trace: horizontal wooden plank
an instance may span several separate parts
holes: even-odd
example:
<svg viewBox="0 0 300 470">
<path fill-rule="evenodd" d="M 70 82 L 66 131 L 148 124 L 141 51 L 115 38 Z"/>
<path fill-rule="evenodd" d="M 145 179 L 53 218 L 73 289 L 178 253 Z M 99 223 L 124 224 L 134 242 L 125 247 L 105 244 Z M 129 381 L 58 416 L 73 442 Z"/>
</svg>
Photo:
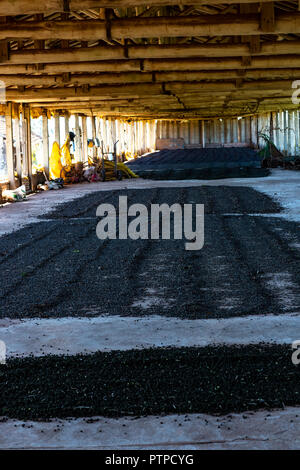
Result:
<svg viewBox="0 0 300 470">
<path fill-rule="evenodd" d="M 280 93 L 285 92 L 291 94 L 292 84 L 292 80 L 283 80 L 261 81 L 257 80 L 252 82 L 243 82 L 237 85 L 236 82 L 197 83 L 189 82 L 179 82 L 159 84 L 140 84 L 118 85 L 105 85 L 94 87 L 87 89 L 85 87 L 71 88 L 63 88 L 43 89 L 39 88 L 31 89 L 26 89 L 23 91 L 7 89 L 6 94 L 7 100 L 16 101 L 20 102 L 62 100 L 88 100 L 91 98 L 98 97 L 105 100 L 109 97 L 139 97 L 143 96 L 173 94 L 180 97 L 181 99 L 188 95 L 203 96 L 210 94 L 216 97 L 219 92 L 219 94 L 234 93 L 241 96 L 251 96 L 249 97 L 263 96 L 269 93 Z"/>
<path fill-rule="evenodd" d="M 80 73 L 86 74 L 101 73 L 113 73 L 117 74 L 129 72 L 136 72 L 141 71 L 146 74 L 150 72 L 175 72 L 193 73 L 195 72 L 212 73 L 222 71 L 234 72 L 240 74 L 253 69 L 262 69 L 267 73 L 272 73 L 270 69 L 276 70 L 281 76 L 285 76 L 285 70 L 290 71 L 295 70 L 292 76 L 297 73 L 300 66 L 300 55 L 282 55 L 278 56 L 258 56 L 252 57 L 250 63 L 245 65 L 240 57 L 225 58 L 221 59 L 217 58 L 168 59 L 164 60 L 157 59 L 137 60 L 125 60 L 109 61 L 87 62 L 53 63 L 48 64 L 0 65 L 0 75 L 23 75 L 27 74 L 29 77 L 49 74 L 50 80 L 52 80 L 51 75 L 55 75 L 65 73 L 75 74 Z M 271 74 L 269 78 L 274 77 Z"/>
<path fill-rule="evenodd" d="M 84 20 L 76 21 L 72 20 L 56 21 L 28 21 L 12 23 L 8 22 L 1 25 L 0 34 L 0 40 L 22 39 L 43 40 L 77 40 L 88 41 L 96 38 L 100 40 L 111 39 L 168 37 L 226 36 L 230 30 L 230 36 L 245 35 L 258 35 L 264 30 L 264 34 L 300 34 L 300 12 L 294 12 L 277 15 L 275 24 L 271 31 L 262 29 L 259 14 L 235 15 L 214 15 L 163 17 L 139 17 L 116 19 L 110 20 L 108 33 L 108 25 L 105 20 Z"/>
<path fill-rule="evenodd" d="M 45 74 L 41 75 L 18 74 L 8 75 L 0 75 L 0 81 L 4 83 L 6 87 L 13 86 L 40 86 L 45 87 L 56 86 L 80 86 L 85 85 L 92 86 L 104 84 L 154 83 L 181 82 L 196 82 L 200 83 L 204 81 L 215 80 L 223 81 L 226 80 L 241 79 L 245 80 L 249 79 L 256 80 L 285 79 L 299 79 L 300 75 L 300 68 L 292 69 L 265 69 L 245 70 L 241 71 L 237 70 L 197 71 L 188 71 L 158 72 L 150 73 L 140 72 L 118 73 L 84 74 L 73 74 L 49 75 Z"/>
<path fill-rule="evenodd" d="M 194 5 L 223 4 L 225 0 L 83 0 L 70 0 L 66 2 L 63 0 L 47 0 L 47 2 L 42 2 L 39 0 L 1 0 L 0 5 L 0 16 L 15 15 L 21 15 L 52 12 L 63 12 L 67 10 L 74 11 L 79 11 L 85 9 L 114 8 L 122 8 L 144 6 L 161 6 Z M 254 0 L 227 0 L 225 4 L 250 3 Z M 270 0 L 264 0 L 265 2 L 272 1 Z"/>
<path fill-rule="evenodd" d="M 0 74 L 2 66 L 9 65 L 28 65 L 30 69 L 33 64 L 37 64 L 64 63 L 73 62 L 71 63 L 120 60 L 124 60 L 124 48 L 116 46 L 111 47 L 101 46 L 96 47 L 67 49 L 47 50 L 25 50 L 10 53 L 9 61 L 0 62 Z M 138 46 L 133 46 L 128 49 L 128 59 L 135 59 L 197 59 L 239 57 L 253 56 L 247 44 L 206 44 L 204 45 L 170 45 L 166 46 L 160 45 Z M 261 56 L 294 55 L 300 50 L 300 41 L 272 41 L 263 43 L 260 51 L 255 54 L 255 57 Z"/>
</svg>

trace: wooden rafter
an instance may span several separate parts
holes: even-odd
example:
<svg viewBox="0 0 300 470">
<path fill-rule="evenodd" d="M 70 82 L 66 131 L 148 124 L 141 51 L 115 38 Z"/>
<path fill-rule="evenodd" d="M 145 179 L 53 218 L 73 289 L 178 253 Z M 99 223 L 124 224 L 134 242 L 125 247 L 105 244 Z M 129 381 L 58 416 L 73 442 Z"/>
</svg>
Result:
<svg viewBox="0 0 300 470">
<path fill-rule="evenodd" d="M 0 63 L 0 67 L 6 64 L 12 65 L 23 64 L 46 64 L 62 62 L 84 62 L 107 61 L 127 59 L 142 59 L 207 58 L 220 57 L 218 58 L 233 57 L 243 57 L 252 55 L 248 44 L 240 44 L 242 43 L 230 44 L 213 44 L 185 45 L 181 46 L 173 45 L 167 45 L 129 46 L 126 51 L 121 47 L 98 46 L 91 48 L 83 48 L 48 50 L 23 50 L 19 52 L 11 52 L 8 60 L 4 60 Z M 262 44 L 260 50 L 254 55 L 261 56 L 296 54 L 300 47 L 300 41 L 270 41 Z"/>
<path fill-rule="evenodd" d="M 89 9 L 112 8 L 123 8 L 143 6 L 161 6 L 172 5 L 176 6 L 181 5 L 191 5 L 224 4 L 224 0 L 154 0 L 150 1 L 144 0 L 84 0 L 84 5 L 82 0 L 47 0 L 47 2 L 42 2 L 39 0 L 13 0 L 1 0 L 0 5 L 0 16 L 9 15 L 22 15 L 49 12 L 79 11 L 84 9 L 89 10 Z M 225 4 L 248 3 L 252 3 L 252 0 L 227 0 Z"/>
<path fill-rule="evenodd" d="M 258 56 L 252 57 L 248 64 L 244 63 L 241 57 L 226 57 L 222 59 L 218 58 L 165 59 L 127 60 L 91 62 L 52 63 L 48 64 L 4 65 L 0 65 L 0 75 L 14 75 L 25 74 L 29 77 L 37 77 L 41 74 L 49 74 L 50 80 L 52 75 L 62 74 L 62 82 L 68 83 L 70 80 L 70 73 L 87 73 L 87 69 L 91 74 L 98 73 L 114 73 L 116 77 L 125 72 L 140 72 L 147 73 L 176 71 L 174 72 L 208 71 L 239 70 L 241 74 L 244 70 L 261 69 L 265 69 L 265 78 L 270 77 L 270 73 L 267 69 L 286 70 L 300 69 L 300 56 L 295 54 L 293 55 L 267 56 Z"/>
<path fill-rule="evenodd" d="M 102 112 L 108 116 L 148 116 L 157 117 L 210 115 L 222 113 L 229 114 L 274 108 L 274 106 L 292 106 L 290 99 L 292 81 L 299 79 L 300 65 L 300 15 L 297 2 L 271 2 L 254 3 L 250 0 L 203 0 L 106 0 L 50 0 L 46 3 L 34 0 L 1 0 L 0 5 L 0 80 L 5 83 L 7 101 L 24 103 L 28 122 L 29 116 L 28 105 L 55 109 L 58 116 L 62 109 L 85 115 Z"/>
<path fill-rule="evenodd" d="M 258 14 L 236 15 L 210 15 L 208 20 L 207 15 L 176 17 L 157 17 L 149 18 L 139 17 L 110 20 L 108 24 L 105 20 L 89 20 L 75 21 L 71 20 L 53 21 L 31 21 L 16 23 L 5 23 L 0 30 L 0 40 L 18 40 L 22 39 L 45 40 L 53 39 L 68 40 L 75 40 L 79 38 L 84 41 L 92 40 L 96 37 L 100 40 L 135 38 L 171 37 L 200 36 L 225 36 L 230 32 L 230 36 L 265 34 L 300 34 L 300 12 L 277 15 L 275 23 L 272 14 L 272 3 L 268 3 L 263 7 L 261 18 Z"/>
<path fill-rule="evenodd" d="M 77 87 L 85 85 L 93 86 L 106 84 L 153 83 L 182 82 L 201 82 L 211 80 L 216 80 L 224 82 L 226 80 L 240 79 L 247 80 L 264 80 L 268 74 L 273 79 L 298 79 L 300 75 L 300 60 L 299 58 L 298 68 L 292 69 L 281 68 L 268 70 L 264 69 L 232 70 L 187 71 L 165 72 L 137 72 L 121 73 L 117 74 L 113 73 L 95 74 L 72 74 L 50 75 L 46 74 L 40 75 L 26 75 L 24 74 L 0 75 L 0 80 L 8 87 L 16 86 L 45 87 L 71 85 Z"/>
</svg>

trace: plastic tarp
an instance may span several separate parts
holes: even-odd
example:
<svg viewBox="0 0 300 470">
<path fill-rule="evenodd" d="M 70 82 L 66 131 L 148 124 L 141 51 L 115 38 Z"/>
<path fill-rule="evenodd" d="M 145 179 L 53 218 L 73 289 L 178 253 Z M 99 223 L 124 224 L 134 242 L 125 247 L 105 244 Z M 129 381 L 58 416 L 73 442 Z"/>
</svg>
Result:
<svg viewBox="0 0 300 470">
<path fill-rule="evenodd" d="M 50 179 L 53 179 L 60 178 L 62 167 L 63 169 L 62 160 L 62 154 L 58 143 L 55 141 L 52 146 L 52 150 L 49 162 L 49 171 Z"/>
</svg>

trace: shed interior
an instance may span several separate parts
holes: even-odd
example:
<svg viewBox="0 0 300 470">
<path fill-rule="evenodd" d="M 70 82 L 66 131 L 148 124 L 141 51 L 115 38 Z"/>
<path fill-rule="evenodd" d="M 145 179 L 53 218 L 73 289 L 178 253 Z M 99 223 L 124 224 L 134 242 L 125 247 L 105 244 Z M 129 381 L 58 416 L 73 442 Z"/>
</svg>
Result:
<svg viewBox="0 0 300 470">
<path fill-rule="evenodd" d="M 299 110 L 298 89 L 300 85 L 300 5 L 298 1 L 267 1 L 263 2 L 206 0 L 52 0 L 45 3 L 35 0 L 2 0 L 0 4 L 0 59 L 2 144 L 5 148 L 6 169 L 0 174 L 0 178 L 15 187 L 23 176 L 32 176 L 35 154 L 38 153 L 38 163 L 48 170 L 51 145 L 55 139 L 61 146 L 71 129 L 76 135 L 75 160 L 87 161 L 89 153 L 88 139 L 103 141 L 106 151 L 112 151 L 114 144 L 118 140 L 118 155 L 128 158 L 166 147 L 197 147 L 245 144 L 258 147 L 265 143 L 260 134 L 267 134 L 284 155 L 294 156 L 299 154 Z M 98 151 L 96 147 L 92 151 L 95 157 Z"/>
</svg>

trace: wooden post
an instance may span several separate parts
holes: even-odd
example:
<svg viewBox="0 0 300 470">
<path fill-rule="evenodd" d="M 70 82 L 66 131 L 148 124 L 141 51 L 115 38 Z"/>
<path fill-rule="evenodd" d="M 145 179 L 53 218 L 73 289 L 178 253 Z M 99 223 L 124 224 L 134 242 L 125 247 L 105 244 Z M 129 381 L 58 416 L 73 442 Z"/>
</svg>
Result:
<svg viewBox="0 0 300 470">
<path fill-rule="evenodd" d="M 142 153 L 144 154 L 146 151 L 147 144 L 146 143 L 146 122 L 144 119 L 141 124 L 142 130 Z"/>
<path fill-rule="evenodd" d="M 83 161 L 86 162 L 88 161 L 88 153 L 87 134 L 87 120 L 86 116 L 82 116 L 82 136 L 83 154 Z"/>
<path fill-rule="evenodd" d="M 60 127 L 59 116 L 57 113 L 54 118 L 55 120 L 55 140 L 58 144 L 60 147 Z"/>
<path fill-rule="evenodd" d="M 12 104 L 10 101 L 7 105 L 5 119 L 6 117 L 6 158 L 9 182 L 11 190 L 16 188 L 14 171 L 14 167 L 13 144 L 13 138 L 12 115 Z"/>
<path fill-rule="evenodd" d="M 295 155 L 299 155 L 299 112 L 297 109 L 295 112 L 295 122 L 294 120 L 295 125 L 294 130 L 295 128 Z"/>
<path fill-rule="evenodd" d="M 158 121 L 154 120 L 153 121 L 153 150 L 156 150 L 156 145 L 157 133 L 157 129 Z M 178 126 L 178 130 L 179 132 L 179 128 Z"/>
<path fill-rule="evenodd" d="M 292 152 L 292 147 L 291 138 L 292 130 L 291 115 L 292 113 L 288 110 L 287 112 L 286 110 L 287 116 L 287 133 L 286 131 L 287 137 L 287 155 L 290 156 L 291 156 Z"/>
<path fill-rule="evenodd" d="M 147 131 L 147 145 L 150 152 L 153 147 L 152 148 L 153 132 L 154 121 L 152 119 L 147 121 L 148 122 Z"/>
<path fill-rule="evenodd" d="M 269 32 L 269 33 L 274 31 L 275 29 L 275 22 L 274 7 L 274 3 L 272 2 L 261 2 L 261 28 L 263 32 L 264 33 Z"/>
<path fill-rule="evenodd" d="M 140 130 L 139 121 L 136 121 L 136 142 L 137 154 L 140 155 L 141 155 L 140 148 L 141 147 L 140 144 Z"/>
<path fill-rule="evenodd" d="M 65 117 L 65 140 L 66 140 L 69 134 L 69 117 L 67 114 Z"/>
<path fill-rule="evenodd" d="M 96 129 L 95 116 L 93 116 L 91 117 L 92 129 L 92 136 L 94 144 L 93 149 L 93 158 L 96 158 L 97 156 L 97 149 L 95 145 L 96 133 Z"/>
<path fill-rule="evenodd" d="M 237 124 L 237 128 L 238 134 L 237 139 L 238 137 L 238 143 L 242 142 L 241 141 L 241 119 L 238 119 Z"/>
<path fill-rule="evenodd" d="M 106 120 L 106 140 L 107 144 L 108 152 L 112 152 L 113 151 L 111 143 L 112 143 L 111 128 L 111 117 L 108 117 Z M 111 156 L 110 157 L 111 159 Z"/>
<path fill-rule="evenodd" d="M 270 116 L 270 137 L 273 142 L 274 142 L 274 125 L 273 114 L 271 111 Z"/>
<path fill-rule="evenodd" d="M 115 119 L 115 140 L 119 140 L 119 143 L 117 147 L 118 153 L 118 157 L 121 155 L 124 147 L 123 144 L 123 139 L 121 139 L 120 135 L 120 131 L 119 126 L 120 128 L 120 123 L 118 119 Z M 121 159 L 120 160 L 121 162 Z"/>
<path fill-rule="evenodd" d="M 23 175 L 28 176 L 28 167 L 27 150 L 28 152 L 27 145 L 27 127 L 25 113 L 25 108 L 23 105 L 22 116 L 22 123 L 21 130 L 22 146 L 23 156 L 22 169 Z"/>
<path fill-rule="evenodd" d="M 101 146 L 103 142 L 103 148 L 104 146 L 104 122 L 103 118 L 98 118 L 98 137 L 100 142 L 100 146 Z"/>
<path fill-rule="evenodd" d="M 25 116 L 26 136 L 26 155 L 27 165 L 26 163 L 27 169 L 27 174 L 29 178 L 30 182 L 30 186 L 31 184 L 32 172 L 32 155 L 31 134 L 31 123 L 30 106 L 26 105 L 24 114 Z"/>
<path fill-rule="evenodd" d="M 43 166 L 45 170 L 46 175 L 48 176 L 49 174 L 49 143 L 48 124 L 48 118 L 46 114 L 45 113 L 42 117 L 43 123 Z"/>
<path fill-rule="evenodd" d="M 79 125 L 79 115 L 77 114 L 75 114 L 75 135 L 76 133 L 75 142 L 75 158 L 77 162 L 82 161 L 81 146 L 80 128 Z"/>
<path fill-rule="evenodd" d="M 16 147 L 16 170 L 18 177 L 19 185 L 21 185 L 22 177 L 22 159 L 20 132 L 20 122 L 19 117 L 18 117 L 14 119 L 14 131 Z"/>
<path fill-rule="evenodd" d="M 283 151 L 286 156 L 287 154 L 287 131 L 288 133 L 287 124 L 287 114 L 286 116 L 287 111 L 283 111 Z"/>
<path fill-rule="evenodd" d="M 202 143 L 202 147 L 205 148 L 205 122 L 203 119 L 201 122 L 201 127 Z"/>
<path fill-rule="evenodd" d="M 257 127 L 256 129 L 257 116 L 253 116 L 251 119 L 251 142 L 256 148 L 258 144 L 257 137 Z"/>
</svg>

